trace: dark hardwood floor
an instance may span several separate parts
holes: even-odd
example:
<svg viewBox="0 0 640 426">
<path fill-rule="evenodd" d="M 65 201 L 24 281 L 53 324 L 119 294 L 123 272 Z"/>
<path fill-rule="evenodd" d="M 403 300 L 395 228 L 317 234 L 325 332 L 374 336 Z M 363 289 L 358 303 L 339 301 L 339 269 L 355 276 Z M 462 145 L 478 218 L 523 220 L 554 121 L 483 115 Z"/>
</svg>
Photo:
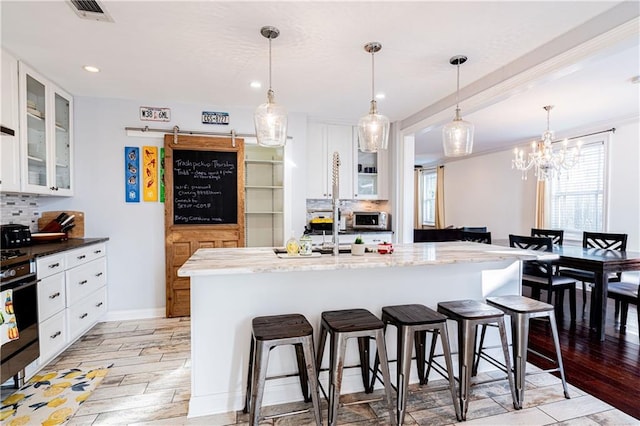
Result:
<svg viewBox="0 0 640 426">
<path fill-rule="evenodd" d="M 581 291 L 577 290 L 578 317 L 574 326 L 570 325 L 568 301 L 564 309 L 564 317 L 558 321 L 559 334 L 566 377 L 568 382 L 577 387 L 640 420 L 640 355 L 639 330 L 635 305 L 630 307 L 626 333 L 621 334 L 613 316 L 614 310 L 614 303 L 610 298 L 607 310 L 606 340 L 602 342 L 590 334 L 588 326 L 589 302 L 584 318 L 580 318 L 582 302 Z M 555 353 L 548 324 L 540 320 L 532 320 L 529 342 L 531 348 L 553 358 Z M 549 362 L 533 354 L 529 354 L 529 361 L 542 368 L 553 367 Z"/>
</svg>

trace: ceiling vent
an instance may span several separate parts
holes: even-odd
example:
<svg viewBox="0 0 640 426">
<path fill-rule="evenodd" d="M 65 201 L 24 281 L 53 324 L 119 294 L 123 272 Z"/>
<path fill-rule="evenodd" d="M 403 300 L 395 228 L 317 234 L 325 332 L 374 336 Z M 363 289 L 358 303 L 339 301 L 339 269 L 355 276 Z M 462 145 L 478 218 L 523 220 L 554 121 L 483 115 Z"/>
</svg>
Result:
<svg viewBox="0 0 640 426">
<path fill-rule="evenodd" d="M 85 19 L 109 22 L 114 22 L 111 17 L 106 11 L 102 3 L 96 0 L 69 0 L 68 3 L 77 15 L 82 18 Z"/>
</svg>

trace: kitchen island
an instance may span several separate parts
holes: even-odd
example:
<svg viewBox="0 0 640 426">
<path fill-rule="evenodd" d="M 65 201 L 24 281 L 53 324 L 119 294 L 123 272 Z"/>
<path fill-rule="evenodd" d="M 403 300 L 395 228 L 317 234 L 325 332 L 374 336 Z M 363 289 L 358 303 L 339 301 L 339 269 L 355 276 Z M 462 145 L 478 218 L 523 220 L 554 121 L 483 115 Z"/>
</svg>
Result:
<svg viewBox="0 0 640 426">
<path fill-rule="evenodd" d="M 243 248 L 199 249 L 178 271 L 178 276 L 188 276 L 191 280 L 191 391 L 189 417 L 232 412 L 243 409 L 252 318 L 257 316 L 296 313 L 304 314 L 314 327 L 317 339 L 321 311 L 364 307 L 379 316 L 382 306 L 397 304 L 420 303 L 435 309 L 439 301 L 466 299 L 481 299 L 489 296 L 520 294 L 521 261 L 556 256 L 542 253 L 468 242 L 444 242 L 397 245 L 393 254 L 368 253 L 363 256 L 353 256 L 349 254 L 283 258 L 277 256 L 271 248 Z M 267 381 L 263 405 L 301 400 L 298 377 Z M 268 376 L 295 372 L 297 367 L 292 347 L 279 347 L 270 352 Z M 359 370 L 346 370 L 342 387 L 344 393 L 362 391 Z M 346 365 L 357 364 L 356 342 L 349 342 Z M 455 353 L 457 342 L 450 322 L 451 345 Z M 395 344 L 388 344 L 389 358 L 395 360 Z M 395 343 L 395 330 L 390 328 L 386 336 Z M 326 373 L 321 373 L 320 382 L 326 384 Z M 325 353 L 323 368 L 329 363 Z M 395 367 L 391 365 L 391 375 L 395 375 Z"/>
</svg>

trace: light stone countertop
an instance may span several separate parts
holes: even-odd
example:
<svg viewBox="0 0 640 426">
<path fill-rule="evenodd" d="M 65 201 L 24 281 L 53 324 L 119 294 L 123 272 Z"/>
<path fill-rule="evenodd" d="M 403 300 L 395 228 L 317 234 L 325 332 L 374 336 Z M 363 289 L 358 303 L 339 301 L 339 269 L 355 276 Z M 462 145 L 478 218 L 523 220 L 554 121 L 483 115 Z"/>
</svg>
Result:
<svg viewBox="0 0 640 426">
<path fill-rule="evenodd" d="M 342 253 L 338 256 L 326 255 L 314 257 L 303 257 L 281 258 L 277 256 L 271 247 L 249 248 L 209 248 L 197 250 L 178 271 L 178 277 L 197 276 L 298 271 L 315 271 L 345 269 L 398 267 L 428 265 L 440 265 L 460 263 L 474 263 L 499 261 L 512 259 L 517 260 L 555 260 L 559 256 L 551 253 L 517 249 L 495 245 L 489 245 L 470 242 L 446 242 L 402 244 L 394 245 L 394 254 L 367 253 L 363 256 L 353 256 L 348 253 Z"/>
</svg>

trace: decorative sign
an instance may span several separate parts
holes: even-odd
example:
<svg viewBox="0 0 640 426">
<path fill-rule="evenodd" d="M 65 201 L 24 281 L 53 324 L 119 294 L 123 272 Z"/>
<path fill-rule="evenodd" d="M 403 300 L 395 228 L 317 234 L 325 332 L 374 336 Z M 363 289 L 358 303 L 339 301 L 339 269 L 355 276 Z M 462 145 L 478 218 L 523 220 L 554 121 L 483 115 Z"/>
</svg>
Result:
<svg viewBox="0 0 640 426">
<path fill-rule="evenodd" d="M 143 107 L 140 107 L 140 120 L 149 121 L 160 121 L 167 122 L 171 120 L 171 115 L 170 108 Z"/>
<path fill-rule="evenodd" d="M 225 112 L 218 112 L 202 111 L 202 124 L 229 125 L 229 114 Z"/>
<path fill-rule="evenodd" d="M 154 146 L 143 146 L 143 168 L 144 166 L 143 175 L 143 197 L 144 201 L 158 201 L 158 184 L 157 180 L 158 172 L 158 148 Z"/>
<path fill-rule="evenodd" d="M 139 202 L 140 200 L 139 165 L 139 147 L 125 147 L 124 155 L 125 177 L 125 202 Z"/>
<path fill-rule="evenodd" d="M 174 224 L 236 224 L 238 220 L 237 216 L 238 208 L 238 184 L 237 167 L 238 163 L 237 152 L 224 152 L 193 150 L 183 150 L 173 149 L 173 188 Z"/>
</svg>

